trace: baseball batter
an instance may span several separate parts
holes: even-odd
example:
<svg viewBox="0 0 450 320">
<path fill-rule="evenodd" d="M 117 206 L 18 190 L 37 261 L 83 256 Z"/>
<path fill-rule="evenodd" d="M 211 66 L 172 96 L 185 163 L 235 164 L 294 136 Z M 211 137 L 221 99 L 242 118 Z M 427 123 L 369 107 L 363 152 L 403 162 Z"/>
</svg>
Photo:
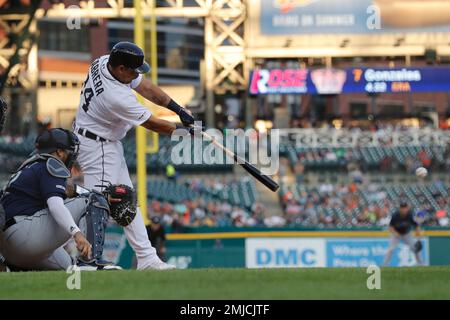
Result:
<svg viewBox="0 0 450 320">
<path fill-rule="evenodd" d="M 85 188 L 101 190 L 106 181 L 115 184 L 132 185 L 125 160 L 121 140 L 132 127 L 139 126 L 164 134 L 171 134 L 176 128 L 175 124 L 155 117 L 150 111 L 138 102 L 133 90 L 148 100 L 160 106 L 168 108 L 178 114 L 184 126 L 190 126 L 195 122 L 191 114 L 181 107 L 159 88 L 142 76 L 150 70 L 149 66 L 144 60 L 143 50 L 131 42 L 119 42 L 113 48 L 110 53 L 95 60 L 91 65 L 81 93 L 80 102 L 73 129 L 80 141 L 80 148 L 78 160 L 84 175 Z M 160 260 L 149 240 L 141 214 L 139 210 L 132 223 L 125 227 L 125 233 L 130 244 L 136 253 L 138 269 L 171 269 L 175 267 Z"/>
</svg>

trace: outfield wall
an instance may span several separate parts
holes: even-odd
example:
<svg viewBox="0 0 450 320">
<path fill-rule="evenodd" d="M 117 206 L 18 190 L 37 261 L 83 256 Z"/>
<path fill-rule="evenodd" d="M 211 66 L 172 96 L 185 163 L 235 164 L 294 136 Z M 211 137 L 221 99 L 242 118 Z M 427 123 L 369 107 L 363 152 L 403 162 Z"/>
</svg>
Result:
<svg viewBox="0 0 450 320">
<path fill-rule="evenodd" d="M 259 268 L 312 267 L 364 267 L 371 264 L 381 265 L 389 243 L 389 236 L 386 231 L 376 230 L 335 231 L 283 231 L 279 229 L 274 231 L 266 229 L 262 231 L 235 231 L 240 229 L 234 228 L 232 232 L 187 233 L 167 235 L 167 256 L 169 261 L 181 268 L 223 267 L 228 268 L 238 267 Z M 422 238 L 424 249 L 421 253 L 422 258 L 426 265 L 450 265 L 450 229 L 427 230 Z M 121 229 L 116 227 L 109 227 L 105 244 L 105 258 L 115 262 L 126 268 L 134 267 L 135 263 L 134 255 Z M 415 262 L 414 257 L 406 245 L 402 244 L 394 252 L 391 262 L 391 266 L 412 266 Z"/>
</svg>

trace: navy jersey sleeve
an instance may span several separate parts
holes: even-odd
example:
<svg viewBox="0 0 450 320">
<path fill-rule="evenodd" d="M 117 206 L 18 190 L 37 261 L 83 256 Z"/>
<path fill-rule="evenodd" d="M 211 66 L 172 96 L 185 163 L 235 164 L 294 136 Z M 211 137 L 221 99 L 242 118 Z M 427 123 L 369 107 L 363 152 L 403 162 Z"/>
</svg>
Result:
<svg viewBox="0 0 450 320">
<path fill-rule="evenodd" d="M 391 218 L 389 225 L 389 226 L 394 227 L 396 223 L 397 217 L 398 214 L 396 213 L 394 213 Z"/>
<path fill-rule="evenodd" d="M 41 193 L 44 200 L 47 201 L 51 197 L 56 196 L 60 197 L 64 199 L 66 198 L 66 179 L 62 178 L 58 178 L 53 176 L 49 174 L 45 167 L 41 170 L 40 185 Z"/>
<path fill-rule="evenodd" d="M 414 218 L 413 214 L 411 213 L 409 214 L 410 218 L 411 225 L 415 228 L 419 225 L 418 224 Z"/>
</svg>

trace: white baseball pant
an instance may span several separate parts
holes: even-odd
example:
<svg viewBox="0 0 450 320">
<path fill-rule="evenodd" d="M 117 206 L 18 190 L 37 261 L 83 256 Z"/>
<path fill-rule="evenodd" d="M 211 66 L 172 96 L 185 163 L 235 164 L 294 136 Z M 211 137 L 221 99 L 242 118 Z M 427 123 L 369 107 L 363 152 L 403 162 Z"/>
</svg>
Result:
<svg viewBox="0 0 450 320">
<path fill-rule="evenodd" d="M 107 183 L 101 181 L 104 180 L 116 184 L 125 184 L 133 188 L 124 156 L 123 147 L 121 141 L 110 141 L 104 142 L 93 140 L 77 134 L 80 141 L 80 150 L 77 158 L 84 176 L 84 186 L 89 189 L 102 190 L 98 185 L 104 185 Z M 132 223 L 124 228 L 127 239 L 136 254 L 137 260 L 137 270 L 148 269 L 153 263 L 160 260 L 157 255 L 155 248 L 151 245 L 141 213 L 140 207 L 138 208 L 136 216 Z"/>
<path fill-rule="evenodd" d="M 16 223 L 9 228 L 4 233 L 0 232 L 0 250 L 8 263 L 20 268 L 30 270 L 66 270 L 69 266 L 73 264 L 71 257 L 62 247 L 71 239 L 70 234 L 59 226 L 47 208 L 36 212 L 33 216 L 15 216 Z M 65 205 L 71 213 L 74 220 L 77 225 L 84 219 L 88 202 L 86 197 L 78 197 L 65 200 Z"/>
<path fill-rule="evenodd" d="M 416 240 L 411 236 L 411 232 L 408 233 L 403 235 L 401 235 L 398 237 L 394 235 L 391 234 L 389 243 L 389 247 L 387 251 L 383 262 L 383 266 L 388 266 L 391 260 L 391 259 L 393 252 L 400 242 L 402 241 L 407 245 L 408 245 L 410 249 L 414 254 L 416 261 L 418 265 L 422 265 L 423 263 L 420 256 L 420 253 L 416 253 L 414 247 Z"/>
</svg>

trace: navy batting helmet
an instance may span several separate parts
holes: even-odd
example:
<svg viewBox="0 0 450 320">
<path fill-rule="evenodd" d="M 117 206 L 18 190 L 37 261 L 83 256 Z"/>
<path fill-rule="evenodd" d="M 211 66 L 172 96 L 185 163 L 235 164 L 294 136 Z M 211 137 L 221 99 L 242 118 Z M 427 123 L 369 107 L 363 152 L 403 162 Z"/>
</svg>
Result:
<svg viewBox="0 0 450 320">
<path fill-rule="evenodd" d="M 123 41 L 116 44 L 111 50 L 109 58 L 109 62 L 112 66 L 116 66 L 123 65 L 128 68 L 133 69 L 137 72 L 141 74 L 149 72 L 150 68 L 149 64 L 144 61 L 144 53 L 142 49 L 135 44 L 130 42 Z"/>
<path fill-rule="evenodd" d="M 55 128 L 46 130 L 39 135 L 36 139 L 35 144 L 38 153 L 51 153 L 59 149 L 65 150 L 69 154 L 65 164 L 70 169 L 78 156 L 79 146 L 80 143 L 78 137 L 72 132 L 68 130 L 60 128 Z"/>
</svg>

